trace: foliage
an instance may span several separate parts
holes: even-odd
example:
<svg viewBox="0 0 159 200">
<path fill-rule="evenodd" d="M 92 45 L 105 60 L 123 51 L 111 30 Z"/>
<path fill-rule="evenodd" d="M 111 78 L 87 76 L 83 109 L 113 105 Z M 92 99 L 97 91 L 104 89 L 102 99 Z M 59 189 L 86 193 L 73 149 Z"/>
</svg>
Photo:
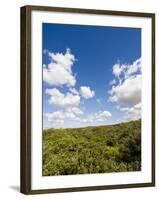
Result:
<svg viewBox="0 0 159 200">
<path fill-rule="evenodd" d="M 141 170 L 141 120 L 113 125 L 79 128 L 53 129 L 43 130 L 43 176 L 64 175 L 76 174 L 97 173 L 118 172 L 137 171 Z"/>
</svg>

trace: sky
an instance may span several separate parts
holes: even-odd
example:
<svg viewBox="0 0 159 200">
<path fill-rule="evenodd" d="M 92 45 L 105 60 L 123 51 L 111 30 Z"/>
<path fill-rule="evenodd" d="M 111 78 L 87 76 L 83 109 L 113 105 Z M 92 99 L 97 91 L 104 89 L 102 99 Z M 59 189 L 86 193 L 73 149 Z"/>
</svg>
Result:
<svg viewBox="0 0 159 200">
<path fill-rule="evenodd" d="M 137 28 L 114 27 L 100 26 L 54 24 L 43 23 L 42 27 L 43 39 L 42 37 L 43 46 L 42 65 L 43 75 L 43 128 L 63 128 L 84 127 L 88 126 L 112 124 L 127 121 L 135 120 L 141 118 L 141 83 L 142 79 L 141 66 L 141 29 Z"/>
</svg>

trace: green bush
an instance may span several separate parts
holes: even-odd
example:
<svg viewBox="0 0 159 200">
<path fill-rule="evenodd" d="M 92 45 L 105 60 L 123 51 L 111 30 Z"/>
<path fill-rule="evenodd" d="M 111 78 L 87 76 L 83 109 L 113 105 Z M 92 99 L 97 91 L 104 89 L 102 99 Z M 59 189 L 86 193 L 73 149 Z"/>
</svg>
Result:
<svg viewBox="0 0 159 200">
<path fill-rule="evenodd" d="M 51 129 L 43 131 L 43 175 L 46 176 L 61 175 L 95 173 L 122 172 L 133 171 L 137 171 L 141 170 L 141 120 L 137 120 L 139 121 L 135 121 L 113 125 L 93 127 L 65 129 Z"/>
</svg>

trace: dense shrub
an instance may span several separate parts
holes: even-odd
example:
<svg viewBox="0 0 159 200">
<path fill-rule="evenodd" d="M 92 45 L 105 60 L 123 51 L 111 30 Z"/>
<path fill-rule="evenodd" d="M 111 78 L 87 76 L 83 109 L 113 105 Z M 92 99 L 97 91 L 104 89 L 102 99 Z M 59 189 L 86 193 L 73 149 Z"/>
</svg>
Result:
<svg viewBox="0 0 159 200">
<path fill-rule="evenodd" d="M 43 176 L 64 175 L 74 174 L 97 173 L 118 172 L 135 171 L 139 171 L 141 168 L 141 120 L 137 120 L 139 121 L 135 121 L 113 125 L 93 127 L 80 128 L 64 129 L 51 129 L 43 131 Z"/>
</svg>

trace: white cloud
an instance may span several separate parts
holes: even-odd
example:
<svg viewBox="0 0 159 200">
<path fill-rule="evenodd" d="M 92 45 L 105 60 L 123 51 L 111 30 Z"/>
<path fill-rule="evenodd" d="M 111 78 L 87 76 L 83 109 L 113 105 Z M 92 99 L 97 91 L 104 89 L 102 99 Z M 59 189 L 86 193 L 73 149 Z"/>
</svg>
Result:
<svg viewBox="0 0 159 200">
<path fill-rule="evenodd" d="M 141 118 L 141 103 L 138 104 L 131 108 L 129 110 L 127 113 L 126 119 L 129 120 L 136 120 Z"/>
<path fill-rule="evenodd" d="M 111 102 L 115 102 L 122 106 L 133 106 L 141 102 L 141 89 L 142 75 L 140 74 L 135 76 L 130 77 L 125 80 L 124 81 L 121 85 L 113 86 L 110 93 L 111 93 L 111 95 L 109 99 Z"/>
<path fill-rule="evenodd" d="M 127 107 L 120 107 L 120 106 L 116 108 L 123 112 L 125 112 L 129 111 L 129 108 Z"/>
<path fill-rule="evenodd" d="M 74 94 L 78 95 L 80 93 L 74 88 L 69 88 L 69 91 Z"/>
<path fill-rule="evenodd" d="M 94 117 L 94 121 L 95 120 L 102 122 L 106 121 L 108 118 L 112 116 L 110 112 L 108 111 L 102 111 L 104 112 L 95 113 Z"/>
<path fill-rule="evenodd" d="M 114 78 L 112 81 L 111 80 L 109 84 L 112 85 L 116 84 L 116 80 Z"/>
<path fill-rule="evenodd" d="M 47 118 L 48 122 L 54 123 L 52 124 L 54 125 L 58 124 L 61 125 L 64 123 L 65 116 L 64 116 L 62 111 L 55 111 L 57 112 L 50 113 L 46 113 L 45 116 Z"/>
<path fill-rule="evenodd" d="M 116 63 L 118 64 L 113 65 L 112 72 L 116 79 L 117 77 L 120 83 L 121 83 L 122 80 L 124 80 L 129 77 L 135 74 L 136 73 L 141 73 L 141 58 L 140 58 L 136 60 L 131 64 L 122 64 Z M 117 80 L 115 79 L 111 81 L 110 84 L 111 85 L 115 84 L 114 82 L 116 81 L 117 83 Z"/>
<path fill-rule="evenodd" d="M 73 122 L 73 121 L 77 123 L 87 124 L 88 125 L 94 123 L 92 124 L 97 124 L 105 122 L 106 120 L 112 116 L 110 112 L 108 111 L 100 111 L 96 113 L 88 115 L 87 117 L 80 118 L 79 116 L 83 114 L 83 112 L 80 108 L 76 107 L 71 107 L 73 108 L 69 108 L 60 110 L 50 113 L 46 113 L 45 116 L 46 117 L 48 122 L 54 127 L 59 127 L 66 124 L 71 121 Z"/>
<path fill-rule="evenodd" d="M 136 120 L 140 118 L 141 118 L 141 97 L 142 83 L 141 64 L 141 58 L 140 58 L 136 60 L 131 64 L 123 64 L 125 65 L 115 64 L 113 67 L 113 73 L 115 77 L 112 82 L 116 81 L 116 85 L 112 85 L 112 87 L 110 91 L 108 91 L 109 95 L 109 101 L 117 104 L 116 108 L 120 110 L 122 112 L 124 112 L 124 119 L 127 121 L 132 120 Z"/>
<path fill-rule="evenodd" d="M 141 72 L 141 58 L 137 59 L 137 60 L 133 62 L 133 64 L 128 66 L 127 69 L 127 75 L 131 75 L 138 72 Z"/>
<path fill-rule="evenodd" d="M 80 89 L 80 94 L 83 98 L 87 99 L 91 98 L 95 96 L 95 92 L 92 90 L 91 90 L 89 86 L 81 86 Z"/>
<path fill-rule="evenodd" d="M 139 103 L 135 105 L 134 106 L 129 108 L 130 107 L 125 107 L 119 109 L 123 112 L 124 112 L 124 118 L 126 121 L 137 120 L 141 118 L 141 103 Z"/>
<path fill-rule="evenodd" d="M 83 112 L 83 111 L 79 109 L 81 108 L 75 107 L 71 107 L 73 108 L 69 108 L 61 110 L 60 110 L 50 113 L 46 113 L 45 116 L 47 118 L 48 122 L 49 122 L 53 125 L 51 126 L 57 126 L 62 125 L 64 124 L 66 120 L 77 121 L 79 120 L 79 117 L 78 116 L 84 113 Z"/>
<path fill-rule="evenodd" d="M 50 95 L 49 102 L 51 104 L 53 104 L 57 106 L 64 107 L 69 107 L 78 106 L 80 103 L 80 96 L 75 94 L 73 94 L 69 92 L 66 95 L 60 92 L 58 89 L 54 88 L 52 89 L 46 89 L 46 94 Z"/>
<path fill-rule="evenodd" d="M 76 107 L 70 107 L 65 110 L 68 112 L 70 112 L 76 114 L 74 115 L 79 115 L 83 114 L 83 112 L 80 108 Z"/>
<path fill-rule="evenodd" d="M 116 76 L 114 77 L 119 77 L 122 72 L 123 68 L 121 67 L 119 63 L 117 65 L 116 63 L 113 67 L 113 74 Z"/>
<path fill-rule="evenodd" d="M 106 120 L 112 116 L 112 114 L 108 111 L 99 111 L 99 112 L 89 115 L 88 117 L 81 120 L 82 123 L 94 123 L 103 122 L 108 121 Z"/>
<path fill-rule="evenodd" d="M 76 82 L 75 76 L 73 75 L 72 68 L 73 64 L 75 61 L 75 57 L 70 51 L 70 49 L 67 49 L 65 54 L 60 53 L 56 53 L 48 52 L 48 56 L 50 57 L 51 61 L 46 68 L 46 65 L 43 66 L 43 81 L 51 85 L 61 86 L 64 85 L 71 87 L 69 86 L 74 86 Z"/>
</svg>

